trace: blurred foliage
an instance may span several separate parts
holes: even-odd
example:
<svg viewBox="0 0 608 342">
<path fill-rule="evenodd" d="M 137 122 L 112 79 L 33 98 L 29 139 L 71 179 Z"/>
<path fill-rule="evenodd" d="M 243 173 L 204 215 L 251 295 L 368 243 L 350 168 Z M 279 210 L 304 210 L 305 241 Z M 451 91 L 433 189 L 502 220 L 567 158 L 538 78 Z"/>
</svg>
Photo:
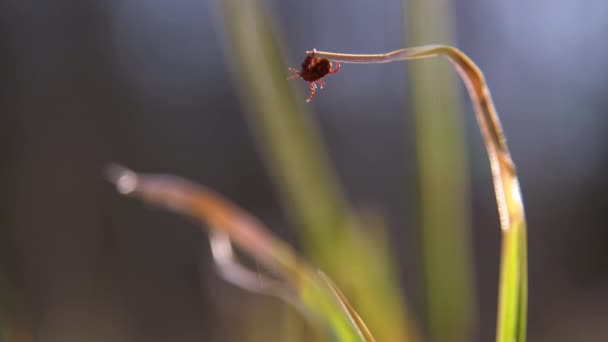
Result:
<svg viewBox="0 0 608 342">
<path fill-rule="evenodd" d="M 371 337 L 362 321 L 366 321 L 379 341 L 417 341 L 420 337 L 405 307 L 398 281 L 398 274 L 383 224 L 364 222 L 349 206 L 334 175 L 310 113 L 287 81 L 286 68 L 272 19 L 256 0 L 221 0 L 219 4 L 226 49 L 244 105 L 259 146 L 308 257 L 335 280 L 346 296 L 323 274 L 294 252 L 292 248 L 269 233 L 255 220 L 210 191 L 180 179 L 158 175 L 137 178 L 132 191 L 148 200 L 177 211 L 202 218 L 211 229 L 225 234 L 244 251 L 264 265 L 269 274 L 253 272 L 256 282 L 246 284 L 227 277 L 232 282 L 245 288 L 271 284 L 277 274 L 286 286 L 253 290 L 272 294 L 295 304 L 329 331 L 334 339 L 345 341 L 372 341 Z M 424 63 L 412 70 L 420 167 L 426 281 L 431 338 L 442 341 L 460 341 L 469 337 L 474 318 L 468 239 L 466 212 L 466 170 L 457 110 L 459 106 L 454 81 L 449 72 Z M 501 220 L 503 239 L 497 340 L 501 342 L 525 341 L 527 300 L 526 224 L 518 181 L 485 81 L 473 63 L 456 50 L 441 47 L 427 53 L 426 57 L 441 54 L 462 59 L 458 70 L 465 79 L 473 100 L 490 158 Z M 420 2 L 413 1 L 408 12 L 411 17 L 410 44 L 430 39 L 449 40 L 442 25 L 449 26 L 447 18 L 433 25 L 438 31 L 427 32 L 423 23 L 432 15 L 447 15 L 439 1 Z M 18 322 L 7 319 L 5 302 L 0 302 L 0 337 L 10 341 L 30 340 Z M 284 340 L 316 340 L 324 337 L 313 337 L 288 319 L 277 330 L 285 331 Z M 275 331 L 260 332 L 254 318 L 248 328 L 257 332 L 247 336 L 266 341 L 279 333 Z M 237 262 L 227 257 L 220 268 L 232 275 L 242 274 Z M 7 292 L 0 277 L 0 296 Z M 361 312 L 361 319 L 353 308 Z M 353 301 L 352 308 L 346 297 Z"/>
<path fill-rule="evenodd" d="M 441 60 L 426 60 L 408 64 L 414 114 L 419 186 L 419 230 L 423 263 L 421 280 L 426 293 L 426 317 L 431 341 L 471 341 L 476 315 L 474 296 L 475 290 L 472 268 L 469 196 L 469 182 L 465 144 L 464 121 L 457 78 L 450 65 Z M 453 41 L 451 4 L 450 0 L 407 0 L 406 17 L 407 45 L 414 46 L 438 42 L 449 45 Z"/>
<path fill-rule="evenodd" d="M 296 227 L 306 253 L 314 263 L 333 278 L 358 310 L 374 335 L 381 341 L 396 341 L 417 340 L 418 335 L 405 310 L 398 281 L 398 274 L 388 241 L 384 238 L 383 227 L 362 227 L 361 222 L 346 203 L 335 176 L 325 154 L 319 135 L 313 124 L 311 113 L 303 108 L 304 101 L 295 95 L 292 87 L 287 81 L 287 73 L 271 18 L 257 0 L 223 0 L 220 6 L 226 35 L 227 57 L 231 63 L 235 80 L 243 97 L 243 102 L 262 154 L 283 198 L 286 208 Z"/>
<path fill-rule="evenodd" d="M 138 174 L 119 166 L 111 166 L 108 173 L 109 178 L 122 194 L 134 196 L 148 202 L 197 219 L 208 227 L 214 260 L 219 273 L 228 281 L 249 291 L 272 295 L 296 306 L 314 322 L 320 324 L 328 330 L 335 339 L 346 342 L 370 342 L 374 340 L 364 323 L 335 285 L 325 275 L 308 264 L 287 244 L 274 235 L 255 218 L 211 190 L 178 177 L 168 175 Z M 251 270 L 239 261 L 232 249 L 232 243 L 258 263 L 264 270 Z"/>
</svg>

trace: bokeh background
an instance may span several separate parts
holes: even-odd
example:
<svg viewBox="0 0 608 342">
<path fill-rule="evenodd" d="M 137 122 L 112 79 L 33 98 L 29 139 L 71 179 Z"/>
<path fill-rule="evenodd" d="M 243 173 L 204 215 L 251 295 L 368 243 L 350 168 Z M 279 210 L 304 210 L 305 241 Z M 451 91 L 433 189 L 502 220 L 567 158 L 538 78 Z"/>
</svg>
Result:
<svg viewBox="0 0 608 342">
<path fill-rule="evenodd" d="M 219 1 L 197 0 L 62 1 L 58 2 L 2 0 L 0 4 L 0 298 L 4 329 L 20 332 L 23 341 L 267 341 L 307 334 L 307 323 L 277 319 L 295 315 L 279 301 L 250 294 L 225 283 L 215 274 L 205 236 L 193 222 L 118 196 L 103 178 L 103 167 L 112 160 L 141 171 L 177 174 L 210 186 L 260 218 L 280 236 L 301 248 L 297 225 L 286 212 L 285 199 L 253 128 L 252 106 L 239 90 L 239 73 L 234 68 Z M 341 52 L 378 53 L 405 47 L 413 38 L 409 19 L 436 28 L 436 18 L 449 18 L 450 39 L 485 71 L 518 168 L 529 222 L 530 303 L 529 341 L 606 341 L 608 337 L 608 210 L 608 134 L 608 45 L 608 1 L 531 0 L 493 1 L 472 0 L 447 2 L 417 17 L 408 1 L 271 1 L 264 2 L 286 62 L 275 66 L 287 75 L 287 65 L 298 66 L 306 50 L 314 48 Z M 396 262 L 395 272 L 409 309 L 427 340 L 435 340 L 428 314 L 421 235 L 421 151 L 415 118 L 415 91 L 408 67 L 398 63 L 376 66 L 343 65 L 343 71 L 327 79 L 328 86 L 306 107 L 350 206 L 359 212 L 371 212 L 385 223 Z M 498 279 L 499 228 L 485 151 L 465 92 L 458 82 L 457 125 L 465 140 L 458 159 L 463 161 L 462 201 L 455 203 L 470 234 L 474 326 L 469 340 L 490 341 L 494 336 Z M 303 107 L 308 88 L 304 82 L 291 83 Z M 260 77 L 255 86 L 266 87 L 269 80 Z"/>
</svg>

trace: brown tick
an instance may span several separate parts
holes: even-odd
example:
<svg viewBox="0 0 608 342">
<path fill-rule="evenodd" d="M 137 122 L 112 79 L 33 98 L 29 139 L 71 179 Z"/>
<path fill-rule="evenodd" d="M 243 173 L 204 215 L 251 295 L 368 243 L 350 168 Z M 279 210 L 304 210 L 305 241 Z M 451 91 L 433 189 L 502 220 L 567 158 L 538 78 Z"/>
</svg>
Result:
<svg viewBox="0 0 608 342">
<path fill-rule="evenodd" d="M 288 79 L 290 80 L 300 78 L 309 83 L 311 93 L 306 102 L 311 102 L 315 95 L 317 84 L 317 82 L 322 90 L 326 84 L 323 79 L 326 75 L 337 73 L 340 69 L 340 65 L 336 63 L 336 67 L 332 70 L 332 64 L 330 60 L 323 58 L 317 58 L 312 55 L 308 55 L 301 64 L 301 71 L 291 68 L 288 69 L 292 74 Z"/>
</svg>

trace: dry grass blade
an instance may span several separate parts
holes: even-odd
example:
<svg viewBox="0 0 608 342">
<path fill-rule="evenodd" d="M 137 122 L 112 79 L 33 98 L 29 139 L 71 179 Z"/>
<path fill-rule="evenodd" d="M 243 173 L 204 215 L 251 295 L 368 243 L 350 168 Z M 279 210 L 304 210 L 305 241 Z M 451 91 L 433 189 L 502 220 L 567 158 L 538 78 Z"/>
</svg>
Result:
<svg viewBox="0 0 608 342">
<path fill-rule="evenodd" d="M 502 246 L 497 335 L 497 342 L 524 342 L 526 338 L 527 306 L 527 268 L 526 225 L 524 209 L 520 188 L 515 169 L 498 116 L 482 72 L 469 58 L 456 48 L 444 45 L 428 45 L 402 49 L 383 54 L 364 55 L 344 54 L 316 51 L 307 51 L 308 55 L 344 63 L 378 64 L 426 58 L 438 56 L 445 56 L 452 62 L 465 84 L 473 105 L 489 158 L 502 233 Z"/>
<path fill-rule="evenodd" d="M 343 305 L 344 309 L 348 311 L 352 318 L 354 323 L 359 329 L 364 336 L 366 341 L 375 341 L 369 330 L 359 315 L 350 304 L 344 295 L 328 276 L 320 271 L 319 270 L 319 275 L 322 280 L 327 284 L 332 291 L 336 297 L 340 298 L 340 301 Z"/>
<path fill-rule="evenodd" d="M 108 169 L 108 177 L 116 186 L 120 193 L 137 197 L 149 203 L 198 219 L 209 228 L 213 256 L 220 273 L 226 280 L 251 291 L 274 295 L 294 304 L 315 322 L 324 324 L 339 341 L 374 341 L 366 327 L 346 300 L 328 279 L 299 257 L 290 246 L 275 236 L 253 217 L 211 190 L 178 177 L 167 175 L 139 174 L 122 167 L 114 165 Z M 232 250 L 231 242 L 260 264 L 270 276 L 266 276 L 250 270 L 238 262 Z"/>
</svg>

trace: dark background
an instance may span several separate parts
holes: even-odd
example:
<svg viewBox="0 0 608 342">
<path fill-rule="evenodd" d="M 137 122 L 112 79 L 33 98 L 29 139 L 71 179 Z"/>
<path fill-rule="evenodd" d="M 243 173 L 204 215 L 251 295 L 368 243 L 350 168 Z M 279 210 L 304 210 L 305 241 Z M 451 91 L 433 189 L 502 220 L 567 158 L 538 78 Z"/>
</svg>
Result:
<svg viewBox="0 0 608 342">
<path fill-rule="evenodd" d="M 2 298 L 25 320 L 36 341 L 224 341 L 226 304 L 215 295 L 225 284 L 214 275 L 204 237 L 191 222 L 117 196 L 101 172 L 108 161 L 118 161 L 139 171 L 174 173 L 213 187 L 259 217 L 293 243 L 293 235 L 249 131 L 221 47 L 213 2 L 200 0 L 160 1 L 4 1 L 0 2 L 0 259 L 4 277 Z M 483 68 L 495 98 L 519 173 L 529 220 L 530 296 L 530 341 L 605 341 L 608 337 L 608 232 L 606 224 L 608 217 L 608 134 L 608 50 L 605 37 L 608 32 L 608 3 L 604 1 L 529 0 L 497 1 L 468 0 L 454 2 L 456 44 Z M 395 65 L 359 67 L 348 76 L 334 76 L 312 104 L 330 155 L 350 200 L 356 205 L 372 205 L 383 210 L 396 237 L 406 239 L 414 224 L 410 218 L 416 186 L 411 118 L 402 111 L 408 107 L 406 67 Z M 304 51 L 313 48 L 365 53 L 389 51 L 404 46 L 403 2 L 395 0 L 379 1 L 271 1 L 291 65 L 297 65 Z M 490 341 L 494 333 L 499 241 L 497 219 L 484 151 L 472 114 L 466 117 L 472 191 L 472 213 L 480 313 L 479 341 Z M 410 279 L 416 272 L 404 266 L 403 279 Z M 235 314 L 233 330 L 244 319 Z M 407 295 L 416 298 L 415 285 Z M 416 253 L 400 251 L 404 258 Z"/>
</svg>

